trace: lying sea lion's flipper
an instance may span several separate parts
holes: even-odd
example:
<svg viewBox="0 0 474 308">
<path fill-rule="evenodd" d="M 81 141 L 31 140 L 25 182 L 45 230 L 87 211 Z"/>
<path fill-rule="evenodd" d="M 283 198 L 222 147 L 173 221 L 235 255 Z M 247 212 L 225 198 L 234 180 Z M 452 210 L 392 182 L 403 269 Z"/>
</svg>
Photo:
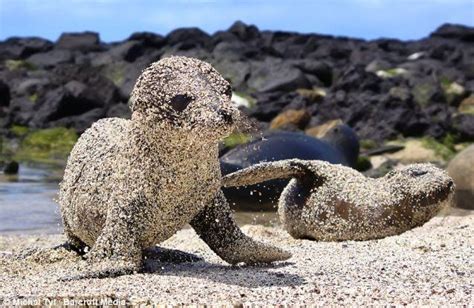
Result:
<svg viewBox="0 0 474 308">
<path fill-rule="evenodd" d="M 311 161 L 307 161 L 298 159 L 289 159 L 280 161 L 260 163 L 252 166 L 227 175 L 222 178 L 222 183 L 223 187 L 229 187 L 251 185 L 274 179 L 302 177 L 311 173 L 313 178 L 315 175 L 314 171 L 315 171 L 320 161 L 315 160 Z"/>
<path fill-rule="evenodd" d="M 206 207 L 191 221 L 191 225 L 196 232 L 217 255 L 230 264 L 236 264 L 242 262 L 247 264 L 266 263 L 285 260 L 291 257 L 291 254 L 279 248 L 253 240 L 242 232 L 232 217 L 232 212 L 221 190 L 215 198 L 213 202 Z"/>
</svg>

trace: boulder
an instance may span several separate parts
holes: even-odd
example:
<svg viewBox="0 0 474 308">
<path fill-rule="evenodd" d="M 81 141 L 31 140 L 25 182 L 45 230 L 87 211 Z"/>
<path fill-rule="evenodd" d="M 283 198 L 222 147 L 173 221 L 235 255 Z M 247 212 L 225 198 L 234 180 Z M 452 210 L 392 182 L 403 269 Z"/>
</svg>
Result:
<svg viewBox="0 0 474 308">
<path fill-rule="evenodd" d="M 128 41 L 137 41 L 141 42 L 144 46 L 149 47 L 156 48 L 160 48 L 164 46 L 166 42 L 164 37 L 160 35 L 154 33 L 148 32 L 136 32 L 131 35 L 127 40 Z"/>
<path fill-rule="evenodd" d="M 389 69 L 393 68 L 393 64 L 392 64 L 385 60 L 380 59 L 376 59 L 372 61 L 365 67 L 365 70 L 368 72 L 375 73 L 382 70 L 383 71 L 389 70 Z"/>
<path fill-rule="evenodd" d="M 445 97 L 444 92 L 440 85 L 436 83 L 430 78 L 425 78 L 417 80 L 412 89 L 411 93 L 415 102 L 421 107 L 425 107 L 433 103 L 445 103 Z"/>
<path fill-rule="evenodd" d="M 249 88 L 259 92 L 290 91 L 300 88 L 309 88 L 311 85 L 301 70 L 288 63 L 282 62 L 284 61 L 268 58 L 263 62 L 252 62 L 252 71 L 250 77 L 247 82 Z"/>
<path fill-rule="evenodd" d="M 311 115 L 305 110 L 297 110 L 289 109 L 291 110 L 286 110 L 281 113 L 274 118 L 271 122 L 270 127 L 272 129 L 280 129 L 284 128 L 288 126 L 293 126 L 299 129 L 304 129 L 307 124 L 311 118 Z"/>
<path fill-rule="evenodd" d="M 236 21 L 227 31 L 233 34 L 238 38 L 243 41 L 247 41 L 256 39 L 260 37 L 260 35 L 259 31 L 257 27 L 253 25 L 248 25 L 244 23 L 241 21 Z"/>
<path fill-rule="evenodd" d="M 33 65 L 37 67 L 46 68 L 50 68 L 59 64 L 64 63 L 69 63 L 73 61 L 73 53 L 69 50 L 62 50 L 57 49 L 42 53 L 37 53 L 28 58 L 27 61 Z"/>
<path fill-rule="evenodd" d="M 450 162 L 447 169 L 448 174 L 452 177 L 456 186 L 454 200 L 456 206 L 469 209 L 474 210 L 474 146 L 473 144 L 456 155 Z"/>
<path fill-rule="evenodd" d="M 343 121 L 340 119 L 334 119 L 336 120 L 331 120 L 319 125 L 311 127 L 305 130 L 306 134 L 316 138 L 321 138 L 325 136 L 328 131 L 339 125 L 343 125 Z"/>
<path fill-rule="evenodd" d="M 129 119 L 131 116 L 131 111 L 128 105 L 129 104 L 118 103 L 120 104 L 115 104 L 111 106 L 110 107 L 107 112 L 106 115 L 106 117 L 114 117 L 125 118 Z"/>
<path fill-rule="evenodd" d="M 441 162 L 445 160 L 437 154 L 434 150 L 426 147 L 422 140 L 412 139 L 404 142 L 404 148 L 401 150 L 392 154 L 388 154 L 386 155 L 389 159 L 402 162 L 406 164 L 411 163 L 437 162 Z"/>
<path fill-rule="evenodd" d="M 100 44 L 99 34 L 94 32 L 86 31 L 87 32 L 71 33 L 65 33 L 61 34 L 56 44 L 56 48 L 65 49 L 75 50 L 88 51 L 100 50 Z"/>
<path fill-rule="evenodd" d="M 322 82 L 324 86 L 331 86 L 333 79 L 333 70 L 331 66 L 327 62 L 310 59 L 304 59 L 302 60 L 297 60 L 291 61 L 295 67 L 299 68 L 303 72 L 307 74 L 314 75 L 318 80 Z"/>
<path fill-rule="evenodd" d="M 128 62 L 134 62 L 136 59 L 144 54 L 144 47 L 141 41 L 126 41 L 115 46 L 107 52 L 115 59 L 124 60 Z"/>
<path fill-rule="evenodd" d="M 240 41 L 225 41 L 217 44 L 212 52 L 214 57 L 221 60 L 236 61 L 243 60 L 255 57 L 260 51 L 255 47 Z"/>
<path fill-rule="evenodd" d="M 17 174 L 19 170 L 19 166 L 18 162 L 14 161 L 10 161 L 4 164 L 3 169 L 4 174 L 13 175 L 13 174 Z"/>
<path fill-rule="evenodd" d="M 459 113 L 474 114 L 474 94 L 471 94 L 471 95 L 463 100 L 460 104 L 458 108 Z"/>
<path fill-rule="evenodd" d="M 354 90 L 364 91 L 369 90 L 367 91 L 379 92 L 381 80 L 375 74 L 366 71 L 364 67 L 360 65 L 352 66 L 352 65 L 347 68 L 340 74 L 336 77 L 332 87 L 334 91 L 340 90 L 347 91 L 356 91 Z"/>
<path fill-rule="evenodd" d="M 16 96 L 24 96 L 29 97 L 31 101 L 36 102 L 41 95 L 43 95 L 47 88 L 50 86 L 51 82 L 49 79 L 40 77 L 38 78 L 30 78 L 22 80 L 15 84 L 12 89 L 12 93 Z"/>
<path fill-rule="evenodd" d="M 444 24 L 434 31 L 430 36 L 433 37 L 438 37 L 450 39 L 455 39 L 468 42 L 474 42 L 474 28 L 462 25 L 452 24 Z"/>
<path fill-rule="evenodd" d="M 247 61 L 232 61 L 228 59 L 224 58 L 213 62 L 213 66 L 221 73 L 223 77 L 231 83 L 233 89 L 240 91 L 246 91 L 247 89 L 246 81 L 250 75 L 251 70 L 250 65 Z"/>
<path fill-rule="evenodd" d="M 457 114 L 459 115 L 455 115 L 452 119 L 452 127 L 455 133 L 459 134 L 460 138 L 466 141 L 474 141 L 474 114 Z"/>
<path fill-rule="evenodd" d="M 42 103 L 33 117 L 31 124 L 36 127 L 42 127 L 46 126 L 46 123 L 73 116 L 81 115 L 93 109 L 102 109 L 112 103 L 113 97 L 112 98 L 105 88 L 103 93 L 98 93 L 98 90 L 79 81 L 74 80 L 69 82 L 64 86 L 48 92 L 45 96 Z M 66 123 L 71 122 L 70 126 L 77 128 L 83 128 L 82 124 L 76 124 L 83 119 L 78 120 L 74 119 Z"/>
<path fill-rule="evenodd" d="M 250 109 L 244 110 L 249 116 L 253 117 L 259 121 L 264 122 L 269 122 L 283 110 L 294 98 L 295 94 L 291 93 L 275 92 L 269 93 L 256 93 L 255 98 L 257 102 L 254 107 Z"/>
<path fill-rule="evenodd" d="M 102 118 L 105 117 L 105 112 L 103 108 L 96 108 L 79 115 L 64 117 L 58 120 L 49 122 L 48 125 L 50 127 L 57 127 L 57 126 L 70 128 L 74 128 L 79 134 L 82 133 L 92 125 L 93 123 Z"/>
<path fill-rule="evenodd" d="M 177 46 L 179 50 L 188 50 L 193 48 L 204 47 L 208 47 L 211 40 L 209 35 L 200 29 L 192 27 L 194 28 L 182 28 L 171 31 L 165 38 L 168 45 L 173 46 Z"/>
<path fill-rule="evenodd" d="M 25 126 L 29 125 L 30 120 L 32 119 L 35 113 L 35 103 L 30 100 L 27 96 L 23 96 L 19 97 L 13 97 L 10 103 L 9 114 L 9 120 L 8 122 L 12 124 L 16 124 Z"/>
<path fill-rule="evenodd" d="M 11 99 L 10 93 L 10 89 L 8 85 L 9 84 L 7 84 L 1 80 L 0 81 L 0 108 L 4 107 L 8 107 L 10 104 L 10 97 Z"/>
<path fill-rule="evenodd" d="M 24 59 L 36 53 L 41 52 L 45 52 L 53 48 L 53 44 L 48 40 L 36 37 L 30 37 L 20 38 L 14 37 L 6 40 L 0 43 L 0 60 L 13 59 Z"/>
</svg>

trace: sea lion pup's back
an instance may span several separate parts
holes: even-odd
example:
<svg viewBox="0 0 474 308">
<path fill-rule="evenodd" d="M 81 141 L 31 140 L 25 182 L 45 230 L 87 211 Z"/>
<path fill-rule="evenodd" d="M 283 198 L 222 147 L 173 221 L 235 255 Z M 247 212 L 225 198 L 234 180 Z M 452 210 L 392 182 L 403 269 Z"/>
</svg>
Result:
<svg viewBox="0 0 474 308">
<path fill-rule="evenodd" d="M 77 204 L 91 204 L 90 211 L 94 212 L 94 217 L 98 220 L 90 221 L 84 221 L 84 224 L 88 224 L 88 228 L 83 228 L 90 231 L 81 233 L 81 238 L 87 245 L 92 245 L 95 239 L 105 223 L 105 217 L 107 209 L 107 202 L 101 198 L 108 195 L 100 191 L 107 188 L 100 184 L 106 182 L 112 176 L 119 155 L 123 154 L 123 140 L 128 137 L 129 131 L 130 123 L 127 119 L 113 118 L 106 118 L 99 120 L 83 133 L 77 142 L 69 155 L 63 179 L 60 185 L 59 202 L 64 225 L 69 225 L 71 217 L 76 217 L 74 211 L 78 210 L 76 206 L 69 206 Z M 91 185 L 97 186 L 97 194 L 81 193 L 82 192 L 87 192 Z M 86 182 L 79 179 L 87 179 Z"/>
</svg>

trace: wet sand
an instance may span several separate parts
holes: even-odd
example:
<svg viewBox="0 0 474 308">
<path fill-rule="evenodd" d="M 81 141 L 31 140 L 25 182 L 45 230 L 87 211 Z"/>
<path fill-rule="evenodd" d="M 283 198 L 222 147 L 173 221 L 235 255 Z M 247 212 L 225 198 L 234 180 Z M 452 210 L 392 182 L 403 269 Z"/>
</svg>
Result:
<svg viewBox="0 0 474 308">
<path fill-rule="evenodd" d="M 72 252 L 53 263 L 39 264 L 30 260 L 16 260 L 14 255 L 32 247 L 50 247 L 64 242 L 62 235 L 26 236 L 0 236 L 0 305 L 49 303 L 58 304 L 96 304 L 101 303 L 136 304 L 140 303 L 157 304 L 211 304 L 215 305 L 268 304 L 325 304 L 350 305 L 358 304 L 473 305 L 474 271 L 474 212 L 456 210 L 453 215 L 436 217 L 425 225 L 400 235 L 379 240 L 360 242 L 347 241 L 327 243 L 293 239 L 278 227 L 266 227 L 259 225 L 243 227 L 246 233 L 262 240 L 271 242 L 293 252 L 293 257 L 288 261 L 266 266 L 229 266 L 218 258 L 197 236 L 192 229 L 182 230 L 161 246 L 168 249 L 162 249 L 146 260 L 144 273 L 111 278 L 61 281 L 70 274 L 78 257 Z"/>
</svg>

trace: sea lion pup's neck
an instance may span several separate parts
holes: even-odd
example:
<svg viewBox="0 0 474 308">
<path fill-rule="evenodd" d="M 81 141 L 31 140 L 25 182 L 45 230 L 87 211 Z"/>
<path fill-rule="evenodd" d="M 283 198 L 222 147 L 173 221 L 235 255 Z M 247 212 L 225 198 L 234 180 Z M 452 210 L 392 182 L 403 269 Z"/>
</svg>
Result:
<svg viewBox="0 0 474 308">
<path fill-rule="evenodd" d="M 218 167 L 218 143 L 205 137 L 175 127 L 171 124 L 167 122 L 157 123 L 155 119 L 137 113 L 133 113 L 129 134 L 129 140 L 132 158 L 137 159 L 143 157 L 147 157 L 147 162 L 139 162 L 143 165 L 152 164 L 158 164 L 163 167 L 183 165 L 190 161 L 195 161 L 199 163 L 215 162 Z"/>
</svg>

